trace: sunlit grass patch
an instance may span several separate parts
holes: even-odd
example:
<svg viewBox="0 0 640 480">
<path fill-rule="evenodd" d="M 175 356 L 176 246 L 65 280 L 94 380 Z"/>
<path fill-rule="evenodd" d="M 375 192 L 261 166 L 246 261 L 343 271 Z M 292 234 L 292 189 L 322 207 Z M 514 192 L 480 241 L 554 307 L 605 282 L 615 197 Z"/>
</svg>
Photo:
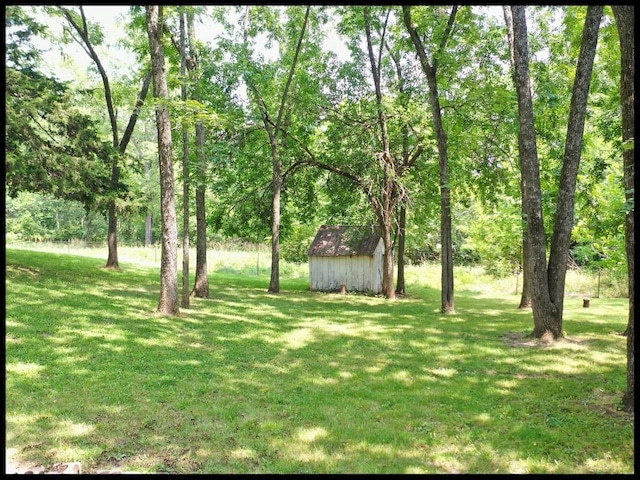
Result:
<svg viewBox="0 0 640 480">
<path fill-rule="evenodd" d="M 269 275 L 243 272 L 239 264 L 211 273 L 211 299 L 192 299 L 191 307 L 172 317 L 157 316 L 159 270 L 154 266 L 123 262 L 120 272 L 102 269 L 103 259 L 9 250 L 6 289 L 6 440 L 20 458 L 45 464 L 82 460 L 84 473 L 116 466 L 125 471 L 159 473 L 634 473 L 633 418 L 617 409 L 626 381 L 626 339 L 616 333 L 625 329 L 629 306 L 620 299 L 599 298 L 587 309 L 579 302 L 567 301 L 565 319 L 566 339 L 556 343 L 524 345 L 532 326 L 531 312 L 517 310 L 517 295 L 462 285 L 456 294 L 456 315 L 441 315 L 437 288 L 411 282 L 407 296 L 391 303 L 378 296 L 325 294 L 309 291 L 306 277 L 282 278 L 280 295 L 267 294 Z M 37 281 L 28 272 L 38 268 Z"/>
</svg>

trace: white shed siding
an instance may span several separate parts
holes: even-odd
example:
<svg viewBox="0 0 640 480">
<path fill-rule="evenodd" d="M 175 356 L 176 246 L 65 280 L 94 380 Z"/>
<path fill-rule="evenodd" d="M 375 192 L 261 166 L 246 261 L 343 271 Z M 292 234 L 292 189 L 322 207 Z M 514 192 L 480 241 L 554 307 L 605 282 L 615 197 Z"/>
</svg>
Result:
<svg viewBox="0 0 640 480">
<path fill-rule="evenodd" d="M 381 293 L 382 287 L 382 255 L 384 248 L 381 238 L 373 255 L 329 256 L 309 256 L 310 284 L 311 290 L 328 291 L 339 291 L 343 282 L 349 291 Z"/>
</svg>

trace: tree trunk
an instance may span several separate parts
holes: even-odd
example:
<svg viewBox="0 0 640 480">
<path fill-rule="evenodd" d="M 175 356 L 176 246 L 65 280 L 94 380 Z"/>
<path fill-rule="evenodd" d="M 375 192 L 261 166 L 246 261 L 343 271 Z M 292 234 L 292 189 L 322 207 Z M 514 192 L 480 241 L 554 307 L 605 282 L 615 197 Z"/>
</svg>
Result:
<svg viewBox="0 0 640 480">
<path fill-rule="evenodd" d="M 634 254 L 635 250 L 634 229 L 634 148 L 633 144 L 635 123 L 634 98 L 635 71 L 634 6 L 630 5 L 612 5 L 619 36 L 621 56 L 621 92 L 622 114 L 622 135 L 623 145 L 628 146 L 623 151 L 624 177 L 627 205 L 627 210 L 625 220 L 625 231 L 628 272 L 629 312 L 628 323 L 625 333 L 627 337 L 627 389 L 623 397 L 624 409 L 629 412 L 634 412 L 635 384 L 634 359 Z"/>
<path fill-rule="evenodd" d="M 383 254 L 383 267 L 382 292 L 385 298 L 392 300 L 396 298 L 394 286 L 394 263 L 392 235 L 394 213 L 399 200 L 399 190 L 396 184 L 396 163 L 391 153 L 387 118 L 382 101 L 380 60 L 376 61 L 376 56 L 373 50 L 370 13 L 369 6 L 364 6 L 364 12 L 365 27 L 367 42 L 367 46 L 376 98 L 377 115 L 381 136 L 381 153 L 380 158 L 383 170 L 383 184 L 378 213 L 385 250 Z M 380 59 L 384 43 L 384 29 L 380 41 L 380 51 L 378 57 Z"/>
<path fill-rule="evenodd" d="M 182 237 L 183 243 L 182 287 L 181 304 L 182 308 L 189 308 L 190 304 L 189 277 L 189 251 L 190 247 L 189 236 L 189 218 L 190 214 L 189 205 L 190 190 L 189 181 L 189 138 L 188 129 L 185 125 L 183 128 L 183 233 Z M 181 98 L 184 103 L 187 99 L 187 88 L 186 84 L 187 80 L 186 76 L 187 72 L 187 47 L 185 17 L 185 13 L 181 11 L 179 23 L 180 25 L 180 37 L 181 75 L 183 79 L 181 86 Z"/>
<path fill-rule="evenodd" d="M 86 242 L 90 245 L 92 241 L 93 229 L 93 221 L 92 223 L 93 216 L 92 212 L 90 210 L 86 210 Z"/>
<path fill-rule="evenodd" d="M 195 281 L 192 293 L 196 298 L 209 298 L 209 284 L 207 268 L 207 244 L 205 194 L 206 171 L 207 163 L 204 149 L 205 141 L 205 129 L 201 122 L 197 122 L 195 126 L 196 138 L 196 146 L 198 158 L 197 181 L 195 196 L 196 196 L 196 264 Z M 195 38 L 194 15 L 190 12 L 188 15 L 188 21 L 187 26 L 190 51 L 193 52 L 195 47 Z M 191 58 L 192 69 L 194 73 L 197 72 L 198 65 L 194 54 Z M 197 86 L 193 98 L 198 101 L 202 100 L 201 99 Z"/>
<path fill-rule="evenodd" d="M 526 266 L 524 266 L 528 264 L 528 250 L 525 244 L 527 236 L 526 233 L 526 222 L 523 226 L 523 241 L 522 260 L 523 286 L 519 309 L 528 309 L 532 307 L 531 292 L 529 276 L 526 272 Z"/>
<path fill-rule="evenodd" d="M 522 226 L 523 237 L 522 244 L 522 262 L 523 288 L 520 303 L 518 309 L 526 309 L 532 307 L 532 298 L 531 277 L 533 270 L 531 266 L 530 250 L 527 244 L 528 235 L 526 217 L 524 210 L 524 205 L 521 206 L 523 219 Z M 507 29 L 508 39 L 510 54 L 510 59 L 513 69 L 513 81 L 516 82 L 515 73 L 514 39 L 512 10 L 510 6 L 504 5 L 503 11 L 505 22 Z M 524 178 L 521 174 L 520 182 L 521 192 L 521 198 L 524 198 L 525 186 Z"/>
<path fill-rule="evenodd" d="M 117 250 L 117 220 L 115 203 L 112 199 L 109 203 L 108 214 L 108 234 L 107 238 L 108 248 L 108 259 L 105 268 L 119 269 L 119 266 Z"/>
<path fill-rule="evenodd" d="M 209 284 L 207 268 L 207 247 L 205 193 L 206 157 L 204 152 L 205 132 L 203 125 L 199 122 L 196 126 L 196 144 L 199 158 L 198 171 L 198 182 L 196 188 L 196 217 L 197 227 L 196 263 L 195 282 L 193 290 L 193 296 L 200 298 L 209 298 Z"/>
<path fill-rule="evenodd" d="M 100 74 L 104 88 L 104 95 L 112 132 L 113 146 L 119 149 L 120 153 L 124 153 L 136 123 L 139 111 L 146 97 L 150 82 L 150 73 L 146 76 L 128 125 L 121 141 L 118 141 L 118 128 L 108 76 L 91 42 L 83 8 L 80 6 L 80 14 L 83 21 L 82 25 L 76 22 L 74 17 L 68 9 L 63 7 L 58 7 L 62 12 L 71 26 L 76 30 L 83 42 L 83 47 L 96 66 Z M 110 199 L 108 213 L 108 234 L 107 238 L 108 248 L 108 258 L 105 267 L 119 269 L 117 249 L 117 215 L 115 201 Z M 119 176 L 118 157 L 114 156 L 112 167 L 111 187 L 113 191 L 117 190 L 119 182 Z"/>
<path fill-rule="evenodd" d="M 524 245 L 527 249 L 525 272 L 531 282 L 534 325 L 533 337 L 539 338 L 549 332 L 553 338 L 560 338 L 563 334 L 561 326 L 558 322 L 556 310 L 550 299 L 546 274 L 546 239 L 543 220 L 541 198 L 542 198 L 532 100 L 530 85 L 526 18 L 524 6 L 512 6 L 513 28 L 514 77 L 516 86 L 520 126 L 518 140 L 523 192 L 522 206 L 526 225 L 525 233 L 527 240 Z"/>
<path fill-rule="evenodd" d="M 280 223 L 281 213 L 280 208 L 281 195 L 283 184 L 283 168 L 278 151 L 278 138 L 282 124 L 283 115 L 285 111 L 287 98 L 294 74 L 300 52 L 308 21 L 310 10 L 310 6 L 307 5 L 303 25 L 297 43 L 296 48 L 287 80 L 281 99 L 276 122 L 270 129 L 266 107 L 263 112 L 265 127 L 269 134 L 272 154 L 273 176 L 272 227 L 272 250 L 271 273 L 270 281 L 268 292 L 273 293 L 279 293 L 280 289 L 279 281 L 280 231 Z"/>
<path fill-rule="evenodd" d="M 411 19 L 410 6 L 403 6 L 404 20 L 405 25 L 411 37 L 423 71 L 427 79 L 429 90 L 429 100 L 432 111 L 434 128 L 438 145 L 441 203 L 441 311 L 446 314 L 455 312 L 454 299 L 453 246 L 452 242 L 451 209 L 450 191 L 448 169 L 448 153 L 447 136 L 442 123 L 442 115 L 439 100 L 437 81 L 438 58 L 442 54 L 451 33 L 458 7 L 453 5 L 446 29 L 439 47 L 439 51 L 431 63 L 426 55 L 426 51 L 422 42 Z"/>
<path fill-rule="evenodd" d="M 145 160 L 145 176 L 147 183 L 147 197 L 148 201 L 147 208 L 147 212 L 145 220 L 145 246 L 148 247 L 153 244 L 153 216 L 151 207 L 151 203 L 153 199 L 150 188 L 151 169 L 152 165 L 150 160 Z"/>
<path fill-rule="evenodd" d="M 403 204 L 400 209 L 398 231 L 398 242 L 397 257 L 398 261 L 397 270 L 396 287 L 395 294 L 401 296 L 405 295 L 405 263 L 404 258 L 406 234 L 406 208 Z"/>
<path fill-rule="evenodd" d="M 269 282 L 268 292 L 273 293 L 279 293 L 280 289 L 279 282 L 279 267 L 280 245 L 279 232 L 280 234 L 280 204 L 282 185 L 282 166 L 280 163 L 277 150 L 277 133 L 275 133 L 272 142 L 273 170 L 273 186 L 272 209 L 272 236 L 271 267 L 270 284 Z"/>
<path fill-rule="evenodd" d="M 168 95 L 162 34 L 162 6 L 147 6 L 147 28 L 149 40 L 153 74 L 154 96 L 161 100 L 156 107 L 156 118 L 158 134 L 158 142 L 161 198 L 162 236 L 161 269 L 160 296 L 157 312 L 166 315 L 175 315 L 179 312 L 178 297 L 177 262 L 177 233 L 176 208 L 174 194 L 174 177 L 172 153 L 171 123 L 168 109 L 165 103 Z"/>
<path fill-rule="evenodd" d="M 153 217 L 152 213 L 148 212 L 145 218 L 145 246 L 150 247 L 153 243 Z"/>
<path fill-rule="evenodd" d="M 589 6 L 587 11 L 579 60 L 577 65 L 567 130 L 567 137 L 559 188 L 558 202 L 548 267 L 546 265 L 546 237 L 543 220 L 539 168 L 528 65 L 528 50 L 525 6 L 512 6 L 514 75 L 517 90 L 520 123 L 519 142 L 523 197 L 523 210 L 527 226 L 525 247 L 529 255 L 530 265 L 524 265 L 532 285 L 532 305 L 534 321 L 533 337 L 538 338 L 549 335 L 554 339 L 563 338 L 563 303 L 567 261 L 570 247 L 570 237 L 573 226 L 573 216 L 575 189 L 580 158 L 588 95 L 602 7 Z"/>
<path fill-rule="evenodd" d="M 603 6 L 589 6 L 587 10 L 582 39 L 581 49 L 576 69 L 574 84 L 572 94 L 563 162 L 560 180 L 555 222 L 550 251 L 547 277 L 549 284 L 550 299 L 557 309 L 558 320 L 562 329 L 563 305 L 567 265 L 571 243 L 571 234 L 574 222 L 575 195 L 578 171 L 580 163 L 588 97 L 597 43 L 598 33 L 603 10 Z"/>
</svg>

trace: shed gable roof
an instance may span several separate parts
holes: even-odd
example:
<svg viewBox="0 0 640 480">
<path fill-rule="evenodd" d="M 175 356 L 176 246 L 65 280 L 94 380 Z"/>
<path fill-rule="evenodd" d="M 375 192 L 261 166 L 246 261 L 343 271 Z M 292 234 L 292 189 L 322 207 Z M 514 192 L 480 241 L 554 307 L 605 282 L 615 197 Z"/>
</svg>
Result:
<svg viewBox="0 0 640 480">
<path fill-rule="evenodd" d="M 356 255 L 373 256 L 376 249 L 381 238 L 379 227 L 374 225 L 357 226 L 341 225 L 334 226 L 322 225 L 316 235 L 308 250 L 308 256 L 349 256 Z"/>
</svg>

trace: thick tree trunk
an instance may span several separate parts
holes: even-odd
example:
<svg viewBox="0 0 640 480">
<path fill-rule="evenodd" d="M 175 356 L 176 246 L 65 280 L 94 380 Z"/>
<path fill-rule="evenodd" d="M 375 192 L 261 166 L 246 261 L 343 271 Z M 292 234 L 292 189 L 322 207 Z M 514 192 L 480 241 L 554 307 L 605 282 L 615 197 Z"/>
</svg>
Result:
<svg viewBox="0 0 640 480">
<path fill-rule="evenodd" d="M 397 259 L 398 259 L 396 285 L 395 294 L 401 296 L 405 294 L 405 261 L 404 257 L 406 236 L 406 208 L 403 204 L 400 209 L 398 229 L 398 237 Z"/>
<path fill-rule="evenodd" d="M 520 123 L 519 146 L 522 182 L 523 210 L 527 227 L 525 233 L 525 274 L 531 282 L 534 324 L 533 337 L 538 338 L 549 335 L 554 339 L 563 338 L 563 310 L 564 288 L 572 227 L 575 191 L 580 160 L 588 94 L 600 20 L 603 6 L 588 6 L 572 97 L 563 165 L 560 181 L 557 209 L 548 267 L 546 263 L 546 237 L 542 212 L 542 198 L 529 74 L 526 18 L 524 6 L 511 6 L 513 33 L 511 38 Z M 506 23 L 511 20 L 505 12 Z"/>
<path fill-rule="evenodd" d="M 577 65 L 571 101 L 564 155 L 556 211 L 556 215 L 550 251 L 547 277 L 551 302 L 555 305 L 559 322 L 562 329 L 563 305 L 567 264 L 569 256 L 574 219 L 575 195 L 578 171 L 580 163 L 588 97 L 597 43 L 598 33 L 603 10 L 603 6 L 588 6 L 584 27 L 580 53 Z"/>
<path fill-rule="evenodd" d="M 161 201 L 162 235 L 160 298 L 157 310 L 159 314 L 174 315 L 179 312 L 178 295 L 177 262 L 177 232 L 176 209 L 174 194 L 174 175 L 172 153 L 171 123 L 168 109 L 164 102 L 159 102 L 156 108 L 156 117 L 158 137 Z M 154 97 L 167 100 L 168 96 L 162 34 L 162 6 L 147 6 L 147 28 L 150 45 L 154 88 Z"/>
<path fill-rule="evenodd" d="M 525 6 L 511 6 L 513 21 L 513 42 L 514 76 L 517 94 L 520 127 L 518 138 L 523 194 L 522 205 L 526 227 L 525 233 L 528 241 L 524 244 L 527 249 L 527 262 L 525 262 L 525 272 L 531 283 L 534 324 L 533 336 L 537 338 L 550 333 L 554 339 L 563 337 L 562 326 L 557 315 L 557 311 L 550 298 L 547 279 L 546 256 L 546 238 L 543 219 L 541 199 L 542 197 L 537 150 L 532 98 L 530 89 L 529 60 Z"/>
<path fill-rule="evenodd" d="M 628 324 L 625 333 L 627 337 L 627 389 L 623 397 L 624 409 L 629 412 L 634 412 L 635 384 L 634 359 L 634 258 L 635 251 L 634 222 L 634 151 L 633 145 L 635 122 L 634 86 L 635 76 L 635 29 L 634 5 L 612 5 L 619 35 L 621 58 L 621 92 L 622 114 L 622 137 L 623 143 L 627 148 L 623 149 L 624 180 L 628 210 L 625 219 L 625 230 L 628 276 L 629 306 Z"/>
</svg>

